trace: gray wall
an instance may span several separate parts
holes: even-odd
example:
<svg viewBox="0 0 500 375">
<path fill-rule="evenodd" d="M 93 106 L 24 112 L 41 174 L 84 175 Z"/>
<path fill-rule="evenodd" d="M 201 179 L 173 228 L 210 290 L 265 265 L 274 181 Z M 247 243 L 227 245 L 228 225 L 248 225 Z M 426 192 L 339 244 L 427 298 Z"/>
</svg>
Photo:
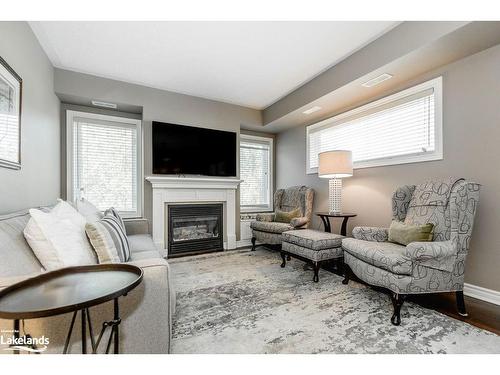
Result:
<svg viewBox="0 0 500 375">
<path fill-rule="evenodd" d="M 23 78 L 21 146 L 21 170 L 13 170 L 0 168 L 0 214 L 30 207 L 54 203 L 59 196 L 60 186 L 60 177 L 59 168 L 60 158 L 59 123 L 59 100 L 54 93 L 53 86 L 54 71 L 50 62 L 39 44 L 37 39 L 26 22 L 0 22 L 0 56 Z"/>
<path fill-rule="evenodd" d="M 70 71 L 55 69 L 54 85 L 55 91 L 64 101 L 78 104 L 88 102 L 91 98 L 116 103 L 121 107 L 128 108 L 132 106 L 142 108 L 144 139 L 144 176 L 152 175 L 152 136 L 151 127 L 152 121 L 159 121 L 231 131 L 239 133 L 241 125 L 261 125 L 261 115 L 260 111 L 239 106 L 147 87 Z M 144 181 L 144 216 L 150 220 L 152 216 L 152 192 L 151 185 Z M 237 238 L 239 238 L 239 221 L 237 227 Z M 62 181 L 62 190 L 65 190 L 65 181 Z M 237 207 L 237 213 L 239 218 L 239 207 Z"/>
<path fill-rule="evenodd" d="M 496 46 L 427 74 L 393 91 L 397 91 L 437 76 L 443 75 L 444 160 L 438 161 L 354 170 L 354 177 L 344 179 L 343 210 L 359 214 L 350 222 L 349 231 L 355 225 L 389 226 L 391 218 L 391 194 L 398 185 L 418 183 L 430 177 L 462 176 L 483 184 L 480 202 L 466 268 L 466 282 L 472 284 L 500 291 L 500 237 L 497 232 L 500 221 L 500 154 L 499 150 L 500 140 L 500 46 Z M 327 210 L 328 181 L 305 173 L 305 127 L 301 126 L 279 134 L 277 138 L 277 188 L 300 184 L 312 186 L 316 191 L 315 210 Z M 316 219 L 314 226 L 319 228 L 320 224 Z"/>
</svg>

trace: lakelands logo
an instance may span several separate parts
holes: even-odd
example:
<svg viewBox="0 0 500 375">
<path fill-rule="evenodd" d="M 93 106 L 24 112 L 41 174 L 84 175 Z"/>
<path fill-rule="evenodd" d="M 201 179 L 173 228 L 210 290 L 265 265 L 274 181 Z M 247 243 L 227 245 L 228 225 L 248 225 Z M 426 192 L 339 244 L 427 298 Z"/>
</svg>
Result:
<svg viewBox="0 0 500 375">
<path fill-rule="evenodd" d="M 43 335 L 39 337 L 33 337 L 29 335 L 20 336 L 15 338 L 14 331 L 1 331 L 0 338 L 0 346 L 8 346 L 2 349 L 5 351 L 25 351 L 35 353 L 39 353 L 44 352 L 47 348 L 50 342 L 49 338 Z M 10 333 L 10 335 L 5 335 L 5 333 Z"/>
</svg>

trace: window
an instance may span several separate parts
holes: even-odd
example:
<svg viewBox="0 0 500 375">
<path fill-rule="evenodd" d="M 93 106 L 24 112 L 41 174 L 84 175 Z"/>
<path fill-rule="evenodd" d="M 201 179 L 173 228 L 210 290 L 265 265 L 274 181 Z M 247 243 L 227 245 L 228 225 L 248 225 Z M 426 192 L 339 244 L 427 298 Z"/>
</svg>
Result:
<svg viewBox="0 0 500 375">
<path fill-rule="evenodd" d="M 441 77 L 435 79 L 334 117 L 307 127 L 307 144 L 306 169 L 308 173 L 317 173 L 318 161 L 318 153 L 325 151 L 338 149 L 352 151 L 354 168 L 360 168 L 416 162 L 442 159 L 442 127 L 441 104 L 442 98 Z"/>
<path fill-rule="evenodd" d="M 272 169 L 273 139 L 271 138 L 253 136 L 240 134 L 240 179 L 243 180 L 240 186 L 240 208 L 241 212 L 248 212 L 271 211 L 273 207 L 272 198 Z"/>
<path fill-rule="evenodd" d="M 67 112 L 67 190 L 68 200 L 72 201 L 83 196 L 101 210 L 114 207 L 126 217 L 137 217 L 142 215 L 142 139 L 141 124 L 140 120 L 71 111 Z"/>
</svg>

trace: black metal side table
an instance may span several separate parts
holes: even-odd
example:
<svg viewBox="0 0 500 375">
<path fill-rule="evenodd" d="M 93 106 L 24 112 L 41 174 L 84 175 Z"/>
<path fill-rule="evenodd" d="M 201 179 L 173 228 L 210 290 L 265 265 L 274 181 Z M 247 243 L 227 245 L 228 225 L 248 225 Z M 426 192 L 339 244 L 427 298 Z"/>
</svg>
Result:
<svg viewBox="0 0 500 375">
<path fill-rule="evenodd" d="M 331 229 L 330 218 L 343 218 L 340 234 L 344 236 L 348 235 L 347 234 L 347 223 L 349 218 L 357 216 L 357 214 L 351 213 L 337 213 L 321 212 L 317 212 L 316 215 L 320 217 L 323 223 L 325 232 L 330 232 L 331 234 Z"/>
<path fill-rule="evenodd" d="M 119 311 L 119 297 L 124 296 L 142 282 L 143 272 L 139 267 L 126 264 L 104 264 L 84 266 L 70 267 L 46 273 L 40 275 L 12 285 L 0 292 L 0 318 L 14 320 L 14 338 L 19 340 L 19 320 L 48 317 L 73 312 L 72 318 L 62 354 L 67 354 L 74 324 L 79 311 L 81 316 L 82 353 L 87 354 L 87 330 L 90 336 L 92 352 L 96 354 L 103 335 L 107 328 L 112 327 L 105 353 L 109 353 L 111 343 L 114 343 L 114 353 L 119 354 L 119 326 L 121 322 Z M 114 312 L 112 320 L 104 322 L 97 340 L 95 340 L 89 308 L 112 300 L 114 304 Z M 14 351 L 19 354 L 19 348 Z"/>
</svg>

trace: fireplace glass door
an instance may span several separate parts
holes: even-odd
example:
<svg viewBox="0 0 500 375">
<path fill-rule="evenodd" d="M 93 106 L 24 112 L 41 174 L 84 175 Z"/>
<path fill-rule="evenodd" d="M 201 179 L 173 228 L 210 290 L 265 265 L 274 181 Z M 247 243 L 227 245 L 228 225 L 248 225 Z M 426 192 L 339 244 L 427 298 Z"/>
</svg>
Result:
<svg viewBox="0 0 500 375">
<path fill-rule="evenodd" d="M 200 253 L 212 251 L 223 250 L 222 222 L 223 218 L 222 213 L 222 204 L 180 204 L 176 205 L 169 205 L 168 212 L 168 218 L 169 228 L 168 232 L 169 256 L 182 255 L 189 253 Z"/>
</svg>

